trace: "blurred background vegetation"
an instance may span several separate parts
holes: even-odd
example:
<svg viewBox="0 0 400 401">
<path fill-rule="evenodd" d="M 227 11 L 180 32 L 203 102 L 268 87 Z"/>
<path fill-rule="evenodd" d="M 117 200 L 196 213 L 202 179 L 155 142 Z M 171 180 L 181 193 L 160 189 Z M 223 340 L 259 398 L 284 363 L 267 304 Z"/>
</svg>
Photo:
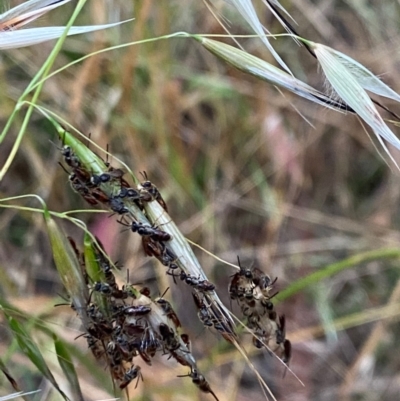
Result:
<svg viewBox="0 0 400 401">
<path fill-rule="evenodd" d="M 255 265 L 277 278 L 279 291 L 330 264 L 343 261 L 347 268 L 288 297 L 277 306 L 278 312 L 286 314 L 288 337 L 294 346 L 291 368 L 304 383 L 304 387 L 279 364 L 265 351 L 252 351 L 254 363 L 279 400 L 393 400 L 400 392 L 399 324 L 399 261 L 394 253 L 384 251 L 398 247 L 400 189 L 397 175 L 387 168 L 355 116 L 333 112 L 289 94 L 228 67 L 191 39 L 175 38 L 98 54 L 50 78 L 43 88 L 39 103 L 55 112 L 125 162 L 136 172 L 144 171 L 160 189 L 174 219 L 184 234 L 191 240 L 233 264 L 238 254 L 245 265 Z M 44 324 L 72 345 L 85 398 L 104 399 L 112 395 L 112 383 L 98 385 L 107 372 L 95 365 L 83 339 L 73 340 L 81 332 L 73 312 L 67 307 L 53 308 L 62 286 L 54 265 L 43 219 L 40 215 L 13 209 L 0 210 L 0 297 L 32 317 L 32 333 L 60 380 L 53 345 L 39 327 Z M 361 62 L 399 93 L 400 87 L 395 72 L 400 66 L 399 37 L 400 1 L 285 0 L 281 2 L 297 22 L 299 35 L 330 46 Z M 67 38 L 55 65 L 55 69 L 94 51 L 110 46 L 183 31 L 208 34 L 226 34 L 202 1 L 112 0 L 89 0 L 75 25 L 109 23 L 135 17 L 135 21 L 107 31 Z M 59 141 L 51 124 L 39 114 L 34 114 L 15 160 L 0 186 L 0 198 L 34 193 L 44 198 L 50 210 L 61 211 L 87 208 L 83 200 L 70 190 L 66 174 L 60 167 Z M 172 287 L 172 298 L 185 330 L 191 336 L 194 351 L 220 400 L 265 399 L 256 380 L 240 355 L 198 324 L 193 306 L 187 306 L 190 293 L 180 285 Z M 163 292 L 171 283 L 164 273 L 165 268 L 145 259 L 139 240 L 123 232 L 106 214 L 79 214 L 104 244 L 107 251 L 130 271 L 130 282 L 149 285 L 154 293 Z M 0 53 L 0 127 L 4 126 L 17 100 L 53 48 L 53 42 Z M 160 360 L 151 369 L 143 368 L 144 380 L 134 392 L 135 399 L 160 400 L 209 399 L 186 380 L 175 376 L 187 373 L 170 361 Z M 59 395 L 45 393 L 50 388 L 16 348 L 4 321 L 0 321 L 0 351 L 9 370 L 25 390 L 43 388 L 41 399 L 59 399 Z M 314 58 L 289 38 L 280 38 L 272 43 L 297 78 L 323 90 L 325 83 Z M 196 249 L 205 271 L 217 286 L 221 298 L 229 305 L 227 288 L 232 269 Z M 226 3 L 214 1 L 217 11 L 229 19 L 232 34 L 252 33 L 238 13 Z M 36 24 L 65 25 L 75 4 L 66 4 Z M 262 23 L 273 33 L 283 32 L 281 26 L 261 2 L 254 2 Z M 248 52 L 274 63 L 259 39 L 237 39 Z M 17 118 L 0 151 L 1 166 L 13 145 L 22 119 Z M 79 242 L 84 234 L 66 222 L 62 227 Z M 1 396 L 13 392 L 9 383 L 0 377 Z M 364 253 L 374 250 L 377 256 L 363 260 Z M 22 204 L 38 207 L 32 200 Z M 244 345 L 251 337 L 243 335 Z"/>
</svg>

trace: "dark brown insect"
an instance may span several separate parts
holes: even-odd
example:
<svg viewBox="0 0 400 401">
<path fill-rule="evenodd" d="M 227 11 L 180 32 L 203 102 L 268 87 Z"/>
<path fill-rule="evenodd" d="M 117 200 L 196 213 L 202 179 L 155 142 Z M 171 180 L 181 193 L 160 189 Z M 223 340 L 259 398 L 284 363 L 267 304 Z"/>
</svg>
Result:
<svg viewBox="0 0 400 401">
<path fill-rule="evenodd" d="M 108 202 L 109 206 L 113 212 L 114 212 L 121 215 L 125 214 L 129 212 L 129 210 L 125 205 L 124 203 L 119 197 L 115 196 L 110 198 L 109 197 Z"/>
<path fill-rule="evenodd" d="M 141 185 L 146 192 L 150 195 L 150 197 L 146 197 L 144 191 L 140 191 L 142 192 L 142 199 L 146 201 L 150 201 L 155 200 L 161 205 L 166 212 L 168 212 L 168 209 L 166 204 L 159 191 L 155 185 L 148 180 L 146 172 L 145 171 L 141 173 L 145 179 L 145 181 L 141 183 Z"/>
<path fill-rule="evenodd" d="M 154 241 L 151 237 L 146 236 L 142 236 L 142 243 L 143 249 L 146 255 L 149 256 L 153 256 L 157 258 L 161 258 L 165 247 L 166 246 L 162 243 Z"/>
<path fill-rule="evenodd" d="M 70 146 L 66 145 L 62 147 L 61 152 L 67 165 L 74 169 L 76 168 L 80 168 L 81 164 L 79 159 L 75 154 Z"/>
<path fill-rule="evenodd" d="M 101 359 L 104 355 L 104 349 L 102 346 L 102 342 L 98 339 L 94 337 L 89 334 L 87 334 L 83 336 L 86 338 L 88 345 L 89 348 L 97 360 Z"/>
<path fill-rule="evenodd" d="M 159 325 L 159 330 L 163 341 L 163 345 L 167 351 L 172 351 L 176 350 L 180 347 L 180 343 L 179 340 L 175 334 L 174 330 L 167 325 L 163 323 Z"/>
<path fill-rule="evenodd" d="M 115 180 L 122 181 L 122 176 L 123 178 L 124 172 L 120 169 L 115 169 L 111 167 L 110 167 L 108 171 L 98 175 L 93 174 L 90 179 L 91 183 L 95 186 L 97 186 L 103 183 L 110 182 L 108 181 Z M 126 185 L 124 185 L 124 187 L 129 184 L 124 180 L 123 180 Z"/>
<path fill-rule="evenodd" d="M 196 306 L 198 310 L 197 314 L 199 319 L 203 324 L 204 326 L 211 327 L 213 326 L 212 318 L 210 314 L 208 309 L 203 300 L 201 300 L 199 295 L 195 293 L 192 293 L 193 298 Z"/>
<path fill-rule="evenodd" d="M 119 197 L 122 198 L 129 198 L 132 200 L 140 200 L 140 192 L 132 188 L 127 188 L 123 187 L 118 194 Z"/>
<path fill-rule="evenodd" d="M 212 390 L 209 384 L 206 380 L 204 376 L 196 369 L 193 368 L 189 374 L 185 375 L 180 375 L 177 377 L 189 377 L 193 380 L 192 381 L 202 392 L 209 393 L 218 401 L 219 401 L 216 395 Z"/>
<path fill-rule="evenodd" d="M 147 226 L 141 223 L 133 221 L 130 226 L 132 232 L 136 232 L 140 235 L 143 236 L 147 236 L 154 240 L 154 241 L 163 242 L 169 241 L 171 239 L 171 235 L 168 233 L 151 226 Z"/>
<path fill-rule="evenodd" d="M 148 314 L 151 312 L 151 307 L 147 305 L 139 305 L 137 306 L 131 306 L 124 308 L 124 312 L 123 313 L 128 316 L 134 316 L 134 317 L 147 315 Z"/>
<path fill-rule="evenodd" d="M 167 317 L 172 320 L 176 328 L 181 327 L 181 324 L 179 320 L 170 303 L 166 300 L 163 297 L 168 290 L 170 288 L 166 288 L 168 289 L 158 298 L 155 301 L 161 308 Z"/>
<path fill-rule="evenodd" d="M 216 290 L 215 289 L 215 285 L 210 282 L 209 281 L 204 279 L 204 280 L 200 279 L 200 277 L 196 278 L 188 273 L 184 272 L 186 271 L 181 270 L 180 274 L 176 275 L 170 272 L 166 273 L 174 277 L 178 277 L 187 284 L 198 290 L 203 292 Z"/>
<path fill-rule="evenodd" d="M 93 196 L 87 186 L 82 183 L 76 176 L 76 175 L 72 174 L 71 176 L 70 174 L 70 184 L 73 190 L 83 197 L 88 203 L 92 205 L 96 205 L 98 204 L 98 200 Z"/>
<path fill-rule="evenodd" d="M 141 369 L 140 366 L 136 365 L 132 365 L 125 373 L 123 377 L 123 380 L 119 387 L 121 388 L 119 389 L 123 389 L 129 385 L 133 380 L 137 378 L 138 379 L 135 387 L 136 389 L 140 378 L 141 378 L 143 382 L 143 377 L 141 373 Z"/>
</svg>

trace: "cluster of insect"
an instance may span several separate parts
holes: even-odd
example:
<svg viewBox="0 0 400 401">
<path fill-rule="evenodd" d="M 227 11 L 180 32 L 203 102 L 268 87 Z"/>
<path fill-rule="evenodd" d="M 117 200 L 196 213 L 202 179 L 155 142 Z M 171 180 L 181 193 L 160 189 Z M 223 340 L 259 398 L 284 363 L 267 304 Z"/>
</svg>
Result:
<svg viewBox="0 0 400 401">
<path fill-rule="evenodd" d="M 241 266 L 239 258 L 238 263 L 241 270 L 233 275 L 229 287 L 229 292 L 231 300 L 237 300 L 243 315 L 247 320 L 247 327 L 254 331 L 253 342 L 254 346 L 258 348 L 266 347 L 281 357 L 283 362 L 288 363 L 291 356 L 291 342 L 286 338 L 285 319 L 284 314 L 278 317 L 271 300 L 276 294 L 272 294 L 274 285 L 277 279 L 271 280 L 272 279 L 257 268 L 250 269 Z"/>
<path fill-rule="evenodd" d="M 96 359 L 106 361 L 114 380 L 122 390 L 136 379 L 136 387 L 142 375 L 140 365 L 132 363 L 136 356 L 148 365 L 152 365 L 152 358 L 158 353 L 166 354 L 190 370 L 187 375 L 201 391 L 208 393 L 218 400 L 204 376 L 199 370 L 190 349 L 189 335 L 180 334 L 181 324 L 170 303 L 162 296 L 152 299 L 147 288 L 139 290 L 130 284 L 118 286 L 109 259 L 101 248 L 95 248 L 96 260 L 102 273 L 102 280 L 88 283 L 91 293 L 86 311 L 89 322 L 86 326 L 84 335 Z M 71 187 L 91 205 L 102 205 L 118 216 L 118 222 L 140 236 L 145 254 L 157 258 L 166 268 L 166 273 L 172 277 L 174 282 L 180 280 L 191 288 L 199 319 L 205 327 L 214 330 L 229 342 L 237 344 L 238 338 L 231 322 L 217 306 L 212 298 L 215 288 L 214 284 L 201 277 L 189 273 L 168 244 L 172 239 L 172 235 L 151 224 L 146 220 L 140 220 L 132 210 L 135 208 L 145 215 L 145 202 L 157 201 L 167 213 L 167 206 L 156 186 L 149 181 L 144 173 L 145 180 L 134 188 L 125 180 L 123 170 L 114 168 L 104 161 L 105 171 L 95 174 L 79 158 L 71 146 L 63 145 L 62 154 L 67 165 Z M 278 318 L 271 301 L 274 281 L 257 269 L 249 269 L 241 267 L 239 272 L 233 275 L 229 287 L 230 297 L 238 302 L 249 329 L 253 331 L 254 337 L 253 344 L 259 348 L 265 347 L 280 356 L 286 364 L 290 361 L 291 349 L 290 343 L 285 337 L 285 319 L 283 315 Z M 83 257 L 74 245 L 77 256 L 83 266 Z"/>
<path fill-rule="evenodd" d="M 117 283 L 113 272 L 113 268 L 103 249 L 93 244 L 95 259 L 104 280 L 92 283 L 87 278 L 87 283 L 91 290 L 86 309 L 86 315 L 88 319 L 83 336 L 87 339 L 88 346 L 97 360 L 105 362 L 108 366 L 114 381 L 123 389 L 136 379 L 136 387 L 140 379 L 143 379 L 140 366 L 132 361 L 138 356 L 147 365 L 152 366 L 152 358 L 158 353 L 172 357 L 182 365 L 191 369 L 188 375 L 201 391 L 211 393 L 217 399 L 205 378 L 197 368 L 196 360 L 191 353 L 188 334 L 179 334 L 181 324 L 170 303 L 164 298 L 164 294 L 154 299 L 151 298 L 149 289 L 145 287 L 139 290 L 132 285 L 126 284 L 120 287 Z M 85 272 L 85 260 L 74 241 L 70 239 L 80 264 Z"/>
</svg>

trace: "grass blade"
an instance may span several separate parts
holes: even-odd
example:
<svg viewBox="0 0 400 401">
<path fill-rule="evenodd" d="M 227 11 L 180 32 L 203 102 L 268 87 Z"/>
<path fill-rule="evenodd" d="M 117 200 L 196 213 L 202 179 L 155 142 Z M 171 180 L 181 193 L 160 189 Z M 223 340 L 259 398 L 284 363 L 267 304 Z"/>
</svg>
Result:
<svg viewBox="0 0 400 401">
<path fill-rule="evenodd" d="M 84 401 L 77 374 L 70 354 L 67 347 L 65 346 L 64 342 L 60 340 L 57 336 L 53 336 L 55 348 L 59 364 L 63 371 L 70 385 L 74 395 L 74 400 Z"/>
<path fill-rule="evenodd" d="M 9 325 L 14 335 L 21 350 L 31 361 L 43 375 L 43 376 L 47 378 L 66 401 L 69 400 L 65 394 L 60 388 L 50 370 L 42 354 L 37 346 L 31 339 L 31 337 L 28 332 L 25 331 L 21 324 L 17 323 L 19 322 L 5 312 L 7 311 L 2 308 L 5 315 L 7 319 Z"/>
<path fill-rule="evenodd" d="M 80 316 L 83 323 L 88 324 L 87 316 L 85 312 L 87 303 L 89 298 L 87 286 L 84 279 L 79 262 L 66 235 L 62 231 L 48 213 L 45 213 L 45 219 L 50 240 L 53 255 L 56 266 L 62 281 L 67 291 L 70 296 L 75 309 Z"/>
</svg>

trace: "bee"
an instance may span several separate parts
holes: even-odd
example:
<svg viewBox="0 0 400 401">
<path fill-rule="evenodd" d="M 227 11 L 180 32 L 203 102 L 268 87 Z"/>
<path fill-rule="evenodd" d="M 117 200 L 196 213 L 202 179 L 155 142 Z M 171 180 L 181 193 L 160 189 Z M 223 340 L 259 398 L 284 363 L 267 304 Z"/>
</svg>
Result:
<svg viewBox="0 0 400 401">
<path fill-rule="evenodd" d="M 94 284 L 93 291 L 99 292 L 104 295 L 106 296 L 110 296 L 112 295 L 114 291 L 112 287 L 107 283 L 99 282 L 95 282 Z"/>
<path fill-rule="evenodd" d="M 133 200 L 141 200 L 139 191 L 132 188 L 127 188 L 123 187 L 118 194 L 118 197 L 123 198 L 127 197 Z"/>
<path fill-rule="evenodd" d="M 107 201 L 112 211 L 116 213 L 121 215 L 125 214 L 129 212 L 129 209 L 127 208 L 122 200 L 116 196 L 114 196 L 110 198 L 109 197 Z"/>
<path fill-rule="evenodd" d="M 122 180 L 124 183 L 123 187 L 129 187 L 128 183 L 126 181 L 122 179 L 124 172 L 120 169 L 115 169 L 111 167 L 110 167 L 108 171 L 99 175 L 92 175 L 90 179 L 91 183 L 95 186 L 108 182 L 114 179 L 116 180 L 120 180 L 122 184 Z"/>
<path fill-rule="evenodd" d="M 93 206 L 98 204 L 98 201 L 92 194 L 85 184 L 84 184 L 77 178 L 75 174 L 73 174 L 69 176 L 70 184 L 73 190 L 84 198 L 87 202 Z"/>
<path fill-rule="evenodd" d="M 97 201 L 107 205 L 110 201 L 110 199 L 108 195 L 103 192 L 100 188 L 94 188 L 90 190 L 90 195 L 97 200 Z"/>
<path fill-rule="evenodd" d="M 89 348 L 97 360 L 101 359 L 104 355 L 104 350 L 102 346 L 102 342 L 98 339 L 94 337 L 89 334 L 87 334 L 83 336 L 86 338 L 88 345 Z"/>
<path fill-rule="evenodd" d="M 141 183 L 141 185 L 145 191 L 140 191 L 143 193 L 143 197 L 145 201 L 150 201 L 155 200 L 162 206 L 164 210 L 168 213 L 168 209 L 166 204 L 159 191 L 154 184 L 152 184 L 148 179 L 145 170 L 142 174 L 145 179 L 145 181 Z M 147 192 L 150 196 L 148 197 L 145 196 L 146 192 Z"/>
<path fill-rule="evenodd" d="M 81 164 L 79 159 L 75 154 L 71 147 L 66 145 L 62 147 L 61 152 L 62 155 L 67 165 L 74 169 L 76 168 L 80 168 Z"/>
<path fill-rule="evenodd" d="M 165 314 L 174 324 L 176 328 L 181 327 L 181 324 L 177 316 L 170 303 L 163 298 L 163 297 L 168 290 L 170 288 L 166 288 L 168 289 L 158 298 L 155 301 L 161 308 Z"/>
<path fill-rule="evenodd" d="M 183 270 L 182 269 L 179 275 L 174 275 L 171 271 L 166 273 L 174 277 L 178 277 L 187 284 L 202 292 L 211 291 L 215 290 L 215 285 L 210 282 L 209 281 L 204 279 L 204 280 L 200 279 L 200 276 L 196 278 Z"/>
<path fill-rule="evenodd" d="M 141 369 L 140 366 L 136 365 L 132 365 L 124 374 L 122 382 L 119 387 L 121 388 L 119 389 L 123 389 L 129 385 L 133 380 L 137 378 L 138 379 L 135 388 L 137 387 L 140 378 L 141 378 L 143 382 L 143 377 L 141 373 Z"/>
<path fill-rule="evenodd" d="M 125 371 L 121 362 L 119 363 L 116 362 L 112 360 L 110 362 L 110 368 L 112 376 L 114 380 L 123 381 L 124 379 Z"/>
<path fill-rule="evenodd" d="M 147 236 L 142 236 L 142 243 L 143 249 L 146 255 L 149 256 L 153 256 L 157 258 L 161 258 L 163 254 L 165 246 L 163 243 L 154 241 L 151 237 Z"/>
<path fill-rule="evenodd" d="M 203 325 L 208 327 L 212 327 L 213 325 L 212 319 L 207 307 L 204 302 L 204 301 L 200 299 L 199 295 L 195 293 L 192 293 L 193 298 L 196 306 L 198 310 L 197 314 L 199 319 L 203 324 Z"/>
<path fill-rule="evenodd" d="M 204 376 L 196 369 L 192 368 L 190 373 L 186 375 L 180 375 L 177 377 L 189 377 L 193 380 L 192 381 L 202 392 L 209 393 L 215 398 L 215 400 L 219 401 L 216 395 L 212 390 L 209 384 L 206 380 Z"/>
<path fill-rule="evenodd" d="M 137 232 L 139 235 L 144 236 L 148 236 L 155 241 L 160 242 L 165 242 L 170 240 L 171 239 L 171 235 L 170 234 L 158 229 L 154 227 L 144 225 L 144 224 L 133 221 L 131 225 L 131 228 L 132 232 Z"/>
<path fill-rule="evenodd" d="M 143 316 L 149 314 L 151 311 L 151 307 L 147 305 L 139 305 L 137 306 L 131 306 L 124 308 L 124 314 L 128 316 L 135 316 L 133 317 L 139 316 Z"/>
<path fill-rule="evenodd" d="M 180 342 L 175 333 L 173 329 L 167 325 L 163 323 L 162 322 L 159 326 L 159 330 L 162 338 L 164 347 L 169 351 L 173 351 L 177 350 L 180 346 Z"/>
</svg>

